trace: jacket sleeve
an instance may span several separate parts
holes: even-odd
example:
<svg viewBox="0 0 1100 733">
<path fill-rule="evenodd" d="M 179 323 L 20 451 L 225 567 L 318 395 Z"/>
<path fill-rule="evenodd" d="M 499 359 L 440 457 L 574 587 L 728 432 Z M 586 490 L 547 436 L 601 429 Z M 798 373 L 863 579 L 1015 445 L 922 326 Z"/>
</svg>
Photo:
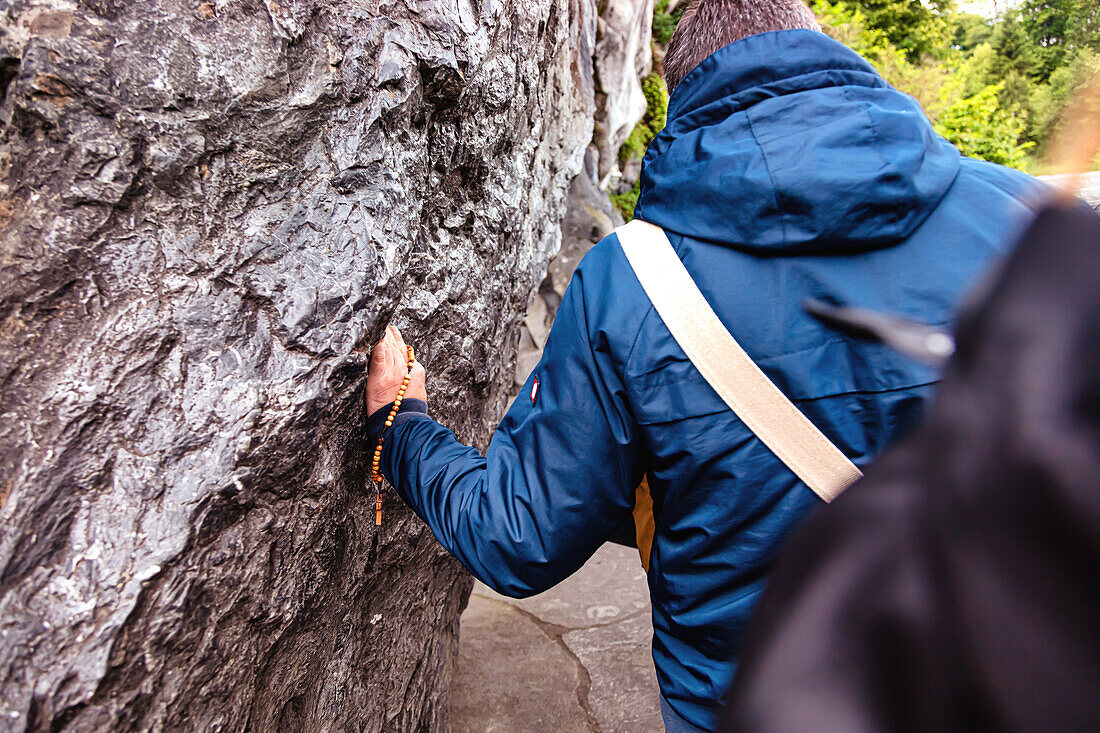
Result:
<svg viewBox="0 0 1100 733">
<path fill-rule="evenodd" d="M 604 334 L 591 323 L 585 308 L 583 264 L 568 288 L 558 312 L 541 361 L 494 434 L 486 456 L 458 442 L 451 432 L 425 415 L 417 415 L 395 426 L 387 437 L 382 459 L 382 472 L 431 529 L 440 542 L 478 578 L 502 594 L 519 598 L 546 590 L 578 569 L 620 524 L 631 516 L 635 488 L 642 474 L 638 432 Z"/>
</svg>

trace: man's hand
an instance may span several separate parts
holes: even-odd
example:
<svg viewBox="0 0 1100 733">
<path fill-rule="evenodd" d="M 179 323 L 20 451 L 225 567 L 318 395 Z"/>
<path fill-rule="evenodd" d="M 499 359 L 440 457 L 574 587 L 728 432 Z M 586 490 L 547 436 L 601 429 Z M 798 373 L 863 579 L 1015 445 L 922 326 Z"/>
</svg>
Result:
<svg viewBox="0 0 1100 733">
<path fill-rule="evenodd" d="M 372 349 L 366 392 L 366 401 L 367 415 L 371 415 L 395 401 L 407 372 L 408 351 L 398 329 L 392 326 L 387 329 L 386 336 Z M 415 362 L 411 375 L 410 383 L 403 397 L 427 401 L 426 388 L 426 373 L 420 362 Z"/>
</svg>

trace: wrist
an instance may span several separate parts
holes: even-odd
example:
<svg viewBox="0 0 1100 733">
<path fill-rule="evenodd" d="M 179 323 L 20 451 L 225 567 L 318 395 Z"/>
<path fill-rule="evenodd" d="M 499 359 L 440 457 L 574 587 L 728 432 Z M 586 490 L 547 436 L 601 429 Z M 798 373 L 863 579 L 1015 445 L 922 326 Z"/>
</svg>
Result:
<svg viewBox="0 0 1100 733">
<path fill-rule="evenodd" d="M 367 421 L 367 431 L 368 439 L 372 445 L 377 443 L 386 431 L 386 423 L 393 406 L 392 402 L 375 410 L 369 417 Z M 396 427 L 420 415 L 428 416 L 428 407 L 426 401 L 416 398 L 406 397 L 402 402 L 397 414 L 394 419 L 392 427 Z"/>
</svg>

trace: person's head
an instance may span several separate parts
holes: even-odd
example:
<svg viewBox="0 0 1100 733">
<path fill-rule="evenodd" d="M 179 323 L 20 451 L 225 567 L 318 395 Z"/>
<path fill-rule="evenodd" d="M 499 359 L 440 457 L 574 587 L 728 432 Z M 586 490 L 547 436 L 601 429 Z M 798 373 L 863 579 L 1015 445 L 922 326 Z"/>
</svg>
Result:
<svg viewBox="0 0 1100 733">
<path fill-rule="evenodd" d="M 664 62 L 665 81 L 670 92 L 697 66 L 712 53 L 733 42 L 755 34 L 777 30 L 807 29 L 820 31 L 820 27 L 811 11 L 802 0 L 696 0 L 685 11 L 671 39 Z"/>
</svg>

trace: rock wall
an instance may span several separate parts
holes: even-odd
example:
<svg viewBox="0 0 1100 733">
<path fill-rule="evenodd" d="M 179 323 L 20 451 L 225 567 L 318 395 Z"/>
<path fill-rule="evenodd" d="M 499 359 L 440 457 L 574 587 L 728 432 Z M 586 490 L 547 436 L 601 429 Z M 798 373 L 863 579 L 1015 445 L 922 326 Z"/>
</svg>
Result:
<svg viewBox="0 0 1100 733">
<path fill-rule="evenodd" d="M 599 187 L 598 178 L 599 153 L 595 145 L 591 145 L 585 156 L 584 170 L 570 184 L 566 214 L 562 226 L 562 242 L 560 250 L 549 266 L 545 277 L 533 297 L 521 329 L 518 360 L 512 395 L 517 395 L 540 359 L 555 316 L 574 271 L 586 253 L 623 223 L 622 217 L 612 204 L 606 192 Z"/>
<path fill-rule="evenodd" d="M 652 42 L 652 21 L 654 0 L 606 0 L 600 3 L 595 46 L 592 50 L 591 63 L 595 76 L 595 125 L 591 144 L 586 153 L 584 169 L 570 185 L 561 249 L 533 297 L 521 331 L 518 362 L 512 394 L 516 395 L 540 359 L 553 318 L 574 270 L 586 252 L 623 222 L 605 191 L 617 181 L 619 149 L 646 112 L 647 103 L 641 81 L 653 70 L 655 46 Z"/>
<path fill-rule="evenodd" d="M 459 613 L 470 587 L 465 574 L 388 488 L 383 528 L 375 530 L 361 407 L 367 347 L 391 320 L 400 325 L 429 369 L 432 411 L 463 438 L 483 445 L 502 408 L 515 359 L 518 322 L 559 243 L 565 196 L 593 130 L 596 11 L 591 0 L 0 0 L 0 527 L 0 730 L 440 730 Z"/>
<path fill-rule="evenodd" d="M 646 110 L 647 102 L 642 89 L 642 80 L 653 68 L 652 39 L 652 19 L 655 0 L 604 0 L 601 4 L 595 53 L 596 93 L 597 108 L 594 141 L 599 153 L 598 178 L 602 184 L 615 168 L 618 151 Z"/>
</svg>

